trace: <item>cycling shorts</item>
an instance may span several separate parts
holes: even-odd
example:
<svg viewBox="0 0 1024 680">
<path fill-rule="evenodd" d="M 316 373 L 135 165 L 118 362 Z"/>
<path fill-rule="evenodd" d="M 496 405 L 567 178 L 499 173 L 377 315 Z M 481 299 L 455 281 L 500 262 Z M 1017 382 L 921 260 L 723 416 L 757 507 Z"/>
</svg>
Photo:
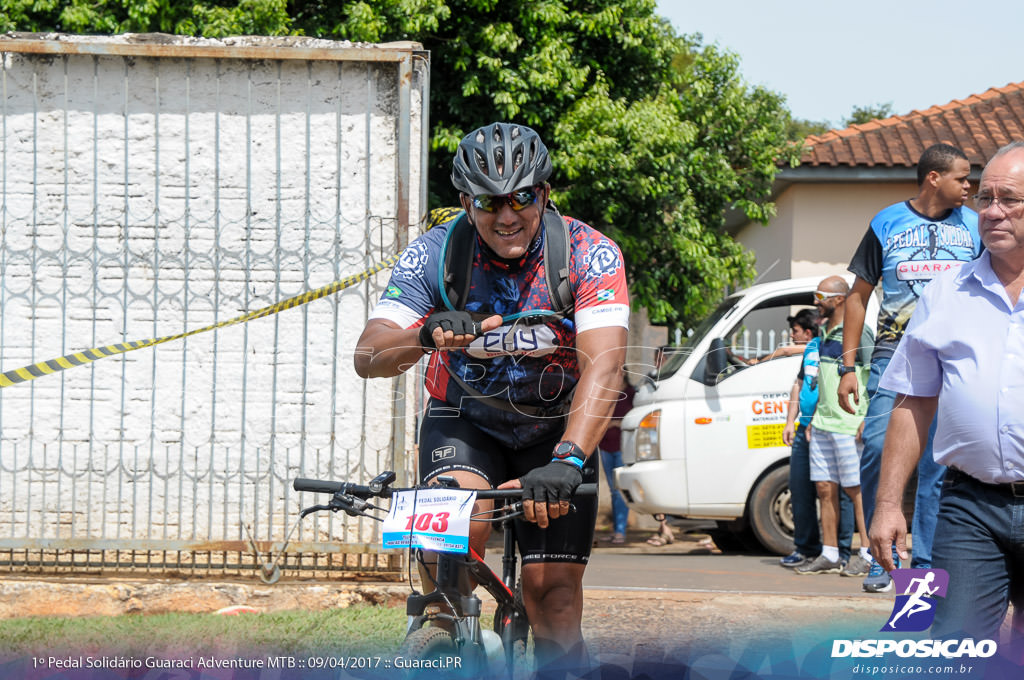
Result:
<svg viewBox="0 0 1024 680">
<path fill-rule="evenodd" d="M 421 482 L 427 482 L 437 476 L 459 471 L 467 471 L 481 476 L 493 487 L 511 479 L 519 478 L 532 469 L 546 465 L 551 461 L 553 448 L 561 436 L 549 438 L 523 449 L 511 449 L 458 416 L 458 410 L 431 397 L 421 425 L 419 447 L 419 474 Z M 573 498 L 572 505 L 576 508 L 570 514 L 551 521 L 546 530 L 520 518 L 516 520 L 516 537 L 523 564 L 543 562 L 568 562 L 584 564 L 588 562 L 593 542 L 598 505 L 597 496 Z M 583 469 L 583 483 L 598 483 L 597 456 L 591 455 Z"/>
</svg>

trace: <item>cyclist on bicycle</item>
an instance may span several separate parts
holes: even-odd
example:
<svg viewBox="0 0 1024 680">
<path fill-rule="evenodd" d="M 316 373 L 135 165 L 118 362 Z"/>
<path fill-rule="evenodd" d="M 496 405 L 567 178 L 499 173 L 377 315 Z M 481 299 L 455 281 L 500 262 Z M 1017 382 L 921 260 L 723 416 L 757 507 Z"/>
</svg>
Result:
<svg viewBox="0 0 1024 680">
<path fill-rule="evenodd" d="M 405 250 L 359 340 L 355 358 L 356 372 L 363 377 L 392 377 L 416 364 L 425 352 L 430 354 L 425 381 L 430 400 L 423 417 L 419 443 L 419 475 L 424 483 L 442 474 L 455 477 L 462 488 L 523 487 L 525 520 L 517 524 L 524 602 L 533 629 L 537 669 L 582 668 L 587 658 L 581 630 L 583 573 L 592 545 L 598 500 L 576 499 L 571 513 L 568 499 L 582 481 L 597 482 L 595 451 L 618 399 L 625 354 L 629 309 L 622 255 L 614 242 L 578 220 L 559 216 L 549 201 L 551 164 L 546 147 L 534 130 L 518 124 L 494 123 L 472 132 L 459 143 L 451 175 L 465 213 L 424 233 Z M 468 295 L 455 311 L 449 308 L 442 257 L 449 232 L 461 217 L 474 227 L 465 232 L 474 242 Z M 553 215 L 569 229 L 568 280 L 575 309 L 557 314 L 548 288 L 543 245 Z M 491 525 L 474 521 L 469 541 L 482 556 Z"/>
</svg>

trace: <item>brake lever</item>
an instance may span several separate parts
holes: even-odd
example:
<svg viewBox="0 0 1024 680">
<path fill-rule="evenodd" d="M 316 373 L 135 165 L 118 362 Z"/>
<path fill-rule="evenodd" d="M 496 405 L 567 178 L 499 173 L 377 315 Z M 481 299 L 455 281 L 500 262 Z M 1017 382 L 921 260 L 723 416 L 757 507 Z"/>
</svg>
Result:
<svg viewBox="0 0 1024 680">
<path fill-rule="evenodd" d="M 300 512 L 300 519 L 304 518 L 310 514 L 321 511 L 327 510 L 333 512 L 343 511 L 347 514 L 354 517 L 359 516 L 370 516 L 366 510 L 376 507 L 366 500 L 352 495 L 339 492 L 332 499 L 328 504 L 315 505 L 305 509 Z"/>
<path fill-rule="evenodd" d="M 523 514 L 522 502 L 518 501 L 490 510 L 486 510 L 476 513 L 471 516 L 471 521 L 480 521 L 492 523 L 496 523 L 522 516 Z"/>
<path fill-rule="evenodd" d="M 301 511 L 299 516 L 300 520 L 303 519 L 310 514 L 324 510 L 333 510 L 332 505 L 316 505 L 304 509 Z"/>
</svg>

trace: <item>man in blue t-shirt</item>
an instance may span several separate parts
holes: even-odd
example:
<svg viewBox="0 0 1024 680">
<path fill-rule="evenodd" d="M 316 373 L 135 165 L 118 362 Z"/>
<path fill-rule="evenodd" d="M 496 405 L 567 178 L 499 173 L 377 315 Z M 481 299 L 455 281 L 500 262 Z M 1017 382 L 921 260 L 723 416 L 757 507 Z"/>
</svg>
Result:
<svg viewBox="0 0 1024 680">
<path fill-rule="evenodd" d="M 868 299 L 880 281 L 882 294 L 875 344 L 867 386 L 869 405 L 864 425 L 861 482 L 865 519 L 869 526 L 873 515 L 885 435 L 896 394 L 877 385 L 899 342 L 923 288 L 936 274 L 955 269 L 979 256 L 981 246 L 976 213 L 963 205 L 968 197 L 970 164 L 963 151 L 947 144 L 935 144 L 924 151 L 917 164 L 918 196 L 883 209 L 873 219 L 848 268 L 857 277 L 846 303 L 843 373 L 838 390 L 840 406 L 852 414 L 856 409 L 858 382 L 853 366 Z M 912 568 L 931 567 L 931 550 L 940 491 L 945 468 L 935 463 L 932 454 L 933 422 L 927 446 L 918 466 L 918 484 L 912 530 L 913 544 Z M 890 591 L 893 582 L 875 559 L 862 587 L 869 592 Z"/>
</svg>

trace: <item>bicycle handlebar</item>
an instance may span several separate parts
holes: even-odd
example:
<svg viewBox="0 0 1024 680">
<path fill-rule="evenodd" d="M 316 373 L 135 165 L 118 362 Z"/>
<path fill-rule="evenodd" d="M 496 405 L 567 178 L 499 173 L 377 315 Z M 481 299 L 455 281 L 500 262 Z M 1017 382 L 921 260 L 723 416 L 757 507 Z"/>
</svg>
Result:
<svg viewBox="0 0 1024 680">
<path fill-rule="evenodd" d="M 450 487 L 422 487 L 394 488 L 387 486 L 376 488 L 365 485 L 358 485 L 345 482 L 304 478 L 296 478 L 293 482 L 293 488 L 297 491 L 302 491 L 318 493 L 336 493 L 341 492 L 363 498 L 377 497 L 384 498 L 389 498 L 396 492 Z M 476 489 L 478 499 L 520 498 L 522 494 L 522 489 Z M 598 485 L 594 483 L 580 484 L 573 496 L 597 496 Z"/>
<path fill-rule="evenodd" d="M 332 481 L 306 478 L 296 478 L 293 482 L 293 490 L 320 493 L 334 493 L 343 490 L 346 485 L 345 483 Z"/>
</svg>

